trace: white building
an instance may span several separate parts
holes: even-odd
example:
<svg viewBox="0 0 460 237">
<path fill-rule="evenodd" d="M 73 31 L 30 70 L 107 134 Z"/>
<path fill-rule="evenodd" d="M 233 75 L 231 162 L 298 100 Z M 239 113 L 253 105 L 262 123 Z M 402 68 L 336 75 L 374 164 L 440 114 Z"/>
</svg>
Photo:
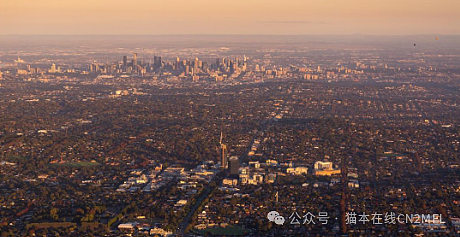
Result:
<svg viewBox="0 0 460 237">
<path fill-rule="evenodd" d="M 133 222 L 131 223 L 123 223 L 118 225 L 118 228 L 121 230 L 127 230 L 131 231 L 135 229 L 134 228 L 140 223 Z"/>
<path fill-rule="evenodd" d="M 154 228 L 150 229 L 150 235 L 158 235 L 168 237 L 168 236 L 172 236 L 174 234 L 170 231 L 165 231 L 164 229 L 158 228 Z"/>
<path fill-rule="evenodd" d="M 223 181 L 223 185 L 232 186 L 236 186 L 238 184 L 238 180 L 236 179 L 224 179 Z"/>
<path fill-rule="evenodd" d="M 340 169 L 334 170 L 333 168 L 333 164 L 332 162 L 324 161 L 316 161 L 314 165 L 314 171 L 313 173 L 318 176 L 326 176 L 337 175 L 341 173 L 341 171 Z"/>
<path fill-rule="evenodd" d="M 306 167 L 298 167 L 294 168 L 290 167 L 288 169 L 287 167 L 286 173 L 291 174 L 298 175 L 307 174 L 308 172 L 308 168 Z"/>
<path fill-rule="evenodd" d="M 324 161 L 317 161 L 316 163 L 315 161 L 314 167 L 315 171 L 320 170 L 333 170 L 333 164 L 332 162 Z"/>
</svg>

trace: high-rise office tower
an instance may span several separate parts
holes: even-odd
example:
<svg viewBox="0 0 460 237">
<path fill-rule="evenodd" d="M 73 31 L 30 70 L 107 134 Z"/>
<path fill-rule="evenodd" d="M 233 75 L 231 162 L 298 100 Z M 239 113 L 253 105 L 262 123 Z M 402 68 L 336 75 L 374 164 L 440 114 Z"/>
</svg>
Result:
<svg viewBox="0 0 460 237">
<path fill-rule="evenodd" d="M 202 62 L 202 70 L 206 71 L 208 68 L 208 63 L 206 62 Z"/>
<path fill-rule="evenodd" d="M 197 58 L 196 57 L 193 67 L 194 65 L 193 70 L 195 74 L 198 72 L 199 64 L 199 59 Z"/>
<path fill-rule="evenodd" d="M 231 74 L 235 73 L 235 67 L 236 69 L 234 62 L 232 61 L 230 61 L 230 74 Z"/>
<path fill-rule="evenodd" d="M 176 59 L 175 69 L 176 71 L 180 70 L 180 59 L 178 56 Z"/>
<path fill-rule="evenodd" d="M 137 53 L 134 53 L 133 56 L 133 69 L 137 68 Z"/>
<path fill-rule="evenodd" d="M 122 68 L 123 72 L 126 72 L 127 66 L 127 60 L 128 62 L 127 57 L 128 56 L 123 56 L 123 63 Z"/>
<path fill-rule="evenodd" d="M 228 167 L 227 160 L 227 146 L 225 144 L 221 144 L 221 168 L 226 169 Z"/>
<path fill-rule="evenodd" d="M 220 60 L 218 57 L 216 60 L 216 69 L 219 69 L 220 67 Z"/>
<path fill-rule="evenodd" d="M 138 72 L 138 64 L 137 53 L 134 53 L 133 56 L 132 64 L 132 68 L 133 72 Z"/>
<path fill-rule="evenodd" d="M 229 158 L 228 165 L 229 174 L 232 176 L 238 176 L 239 174 L 239 158 L 237 156 L 233 156 Z"/>
<path fill-rule="evenodd" d="M 227 148 L 226 144 L 225 144 L 222 142 L 223 138 L 223 134 L 221 131 L 220 142 L 220 147 L 221 155 L 220 153 L 221 167 L 222 169 L 226 169 L 228 167 L 227 160 L 227 154 L 228 156 Z"/>
<path fill-rule="evenodd" d="M 98 73 L 99 71 L 99 64 L 96 62 L 95 62 L 91 64 L 89 70 L 90 68 L 90 72 L 93 73 Z M 53 65 L 51 69 L 51 71 L 56 71 L 56 68 L 54 62 Z"/>
<path fill-rule="evenodd" d="M 190 68 L 187 64 L 185 67 L 185 73 L 187 76 L 190 72 Z"/>
<path fill-rule="evenodd" d="M 162 67 L 162 61 L 161 56 L 154 56 L 154 70 L 156 70 Z"/>
</svg>

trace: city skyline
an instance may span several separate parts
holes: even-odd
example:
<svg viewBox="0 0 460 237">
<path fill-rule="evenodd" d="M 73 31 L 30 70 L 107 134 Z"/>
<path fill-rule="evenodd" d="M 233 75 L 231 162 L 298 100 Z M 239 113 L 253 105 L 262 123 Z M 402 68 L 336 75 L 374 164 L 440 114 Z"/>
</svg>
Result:
<svg viewBox="0 0 460 237">
<path fill-rule="evenodd" d="M 361 0 L 341 1 L 336 0 L 312 1 L 289 0 L 281 2 L 272 0 L 266 1 L 262 0 L 217 2 L 206 0 L 187 1 L 177 0 L 164 2 L 140 0 L 128 4 L 120 0 L 108 1 L 81 1 L 69 0 L 64 3 L 54 0 L 36 1 L 20 0 L 18 1 L 3 1 L 0 5 L 0 21 L 1 35 L 21 34 L 62 35 L 132 35 L 221 34 L 262 35 L 411 35 L 428 34 L 453 35 L 460 34 L 460 11 L 460 3 L 454 0 L 428 1 L 409 0 L 405 1 L 365 1 Z"/>
<path fill-rule="evenodd" d="M 249 237 L 299 236 L 460 236 L 460 23 L 460 0 L 240 0 L 222 1 L 200 0 L 60 0 L 0 0 L 0 237 L 50 236 L 77 237 L 161 236 L 166 237 L 240 236 Z"/>
</svg>

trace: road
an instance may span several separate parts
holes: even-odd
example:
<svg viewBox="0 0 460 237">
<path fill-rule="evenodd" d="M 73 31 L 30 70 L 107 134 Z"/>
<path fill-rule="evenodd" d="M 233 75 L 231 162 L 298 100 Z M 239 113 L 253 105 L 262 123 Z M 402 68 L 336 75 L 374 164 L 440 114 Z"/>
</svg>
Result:
<svg viewBox="0 0 460 237">
<path fill-rule="evenodd" d="M 214 181 L 218 184 L 213 188 L 209 187 L 205 187 L 205 188 L 202 192 L 197 199 L 197 200 L 193 206 L 192 206 L 187 214 L 179 225 L 179 227 L 177 233 L 180 236 L 188 236 L 185 232 L 185 231 L 187 227 L 191 222 L 193 215 L 202 204 L 205 199 L 211 194 L 213 190 L 214 190 L 221 185 L 222 180 L 218 178 L 216 178 L 212 181 Z"/>
</svg>

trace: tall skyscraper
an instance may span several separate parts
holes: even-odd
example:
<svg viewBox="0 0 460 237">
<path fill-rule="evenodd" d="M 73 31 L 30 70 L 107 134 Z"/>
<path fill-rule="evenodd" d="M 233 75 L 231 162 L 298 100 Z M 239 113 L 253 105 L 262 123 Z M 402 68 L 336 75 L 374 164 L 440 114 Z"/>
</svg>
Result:
<svg viewBox="0 0 460 237">
<path fill-rule="evenodd" d="M 123 63 L 122 68 L 123 72 L 126 72 L 127 66 L 127 56 L 123 56 Z"/>
<path fill-rule="evenodd" d="M 132 68 L 133 72 L 138 72 L 138 66 L 137 66 L 138 64 L 137 53 L 134 53 L 133 56 L 132 64 Z"/>
<path fill-rule="evenodd" d="M 238 176 L 239 174 L 239 158 L 237 156 L 233 156 L 229 158 L 228 164 L 229 168 L 228 168 L 230 176 Z"/>
<path fill-rule="evenodd" d="M 176 59 L 175 69 L 177 72 L 180 68 L 180 59 L 178 56 Z"/>
<path fill-rule="evenodd" d="M 216 69 L 215 67 L 216 70 L 220 69 L 220 60 L 218 57 L 216 60 Z"/>
<path fill-rule="evenodd" d="M 51 73 L 55 73 L 59 72 L 59 70 L 55 63 L 53 63 L 49 71 Z"/>
<path fill-rule="evenodd" d="M 198 70 L 199 64 L 198 66 L 199 62 L 199 60 L 197 57 L 194 62 L 193 69 L 195 75 L 198 71 Z"/>
<path fill-rule="evenodd" d="M 221 155 L 220 153 L 221 167 L 222 169 L 226 169 L 228 166 L 227 161 L 228 163 L 227 158 L 228 154 L 227 149 L 227 145 L 222 142 L 223 138 L 223 134 L 221 131 L 220 141 L 220 145 Z"/>
<path fill-rule="evenodd" d="M 134 53 L 133 56 L 133 68 L 134 70 L 137 66 L 137 53 Z"/>
<path fill-rule="evenodd" d="M 161 56 L 154 56 L 154 70 L 156 70 L 162 67 L 162 61 Z"/>
<path fill-rule="evenodd" d="M 98 73 L 99 71 L 99 64 L 97 62 L 93 62 L 90 66 L 89 69 L 91 73 Z M 51 69 L 51 71 L 55 71 L 56 69 L 54 62 L 53 65 Z"/>
<path fill-rule="evenodd" d="M 190 68 L 187 64 L 185 67 L 185 73 L 187 76 L 190 72 Z"/>
<path fill-rule="evenodd" d="M 230 74 L 234 74 L 235 72 L 235 67 L 236 67 L 233 61 L 230 61 Z"/>
</svg>

